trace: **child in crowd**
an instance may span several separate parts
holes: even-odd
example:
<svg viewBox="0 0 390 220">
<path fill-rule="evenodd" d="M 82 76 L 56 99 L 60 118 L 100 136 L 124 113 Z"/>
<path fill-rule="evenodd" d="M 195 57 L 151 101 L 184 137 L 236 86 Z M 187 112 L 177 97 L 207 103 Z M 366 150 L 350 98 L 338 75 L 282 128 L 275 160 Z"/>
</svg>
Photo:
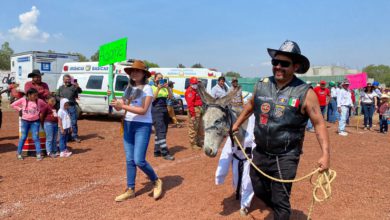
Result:
<svg viewBox="0 0 390 220">
<path fill-rule="evenodd" d="M 25 97 L 18 100 L 12 103 L 11 106 L 14 109 L 20 112 L 21 116 L 21 136 L 19 140 L 17 152 L 17 159 L 23 160 L 22 151 L 23 146 L 28 136 L 29 131 L 31 130 L 33 140 L 35 145 L 36 151 L 36 157 L 38 161 L 41 161 L 43 158 L 41 154 L 41 150 L 39 134 L 40 122 L 40 112 L 42 108 L 46 105 L 44 101 L 38 98 L 38 92 L 35 88 L 30 88 L 27 92 Z"/>
<path fill-rule="evenodd" d="M 44 107 L 41 112 L 41 122 L 43 125 L 46 135 L 46 151 L 48 156 L 52 158 L 54 158 L 59 155 L 57 148 L 58 125 L 58 118 L 57 113 L 55 108 L 56 102 L 56 98 L 53 96 L 49 96 L 47 99 L 47 103 Z"/>
<path fill-rule="evenodd" d="M 381 119 L 380 122 L 380 132 L 386 134 L 388 131 L 388 121 L 390 118 L 390 111 L 389 100 L 389 96 L 386 94 L 382 94 L 381 98 L 379 99 L 381 100 L 379 110 L 379 114 Z"/>
<path fill-rule="evenodd" d="M 68 157 L 72 155 L 72 152 L 68 151 L 67 147 L 67 143 L 68 135 L 71 134 L 71 121 L 70 116 L 68 112 L 69 106 L 69 100 L 65 98 L 64 98 L 60 100 L 60 108 L 58 112 L 58 122 L 60 133 L 60 139 L 59 143 L 60 153 L 60 157 Z"/>
</svg>

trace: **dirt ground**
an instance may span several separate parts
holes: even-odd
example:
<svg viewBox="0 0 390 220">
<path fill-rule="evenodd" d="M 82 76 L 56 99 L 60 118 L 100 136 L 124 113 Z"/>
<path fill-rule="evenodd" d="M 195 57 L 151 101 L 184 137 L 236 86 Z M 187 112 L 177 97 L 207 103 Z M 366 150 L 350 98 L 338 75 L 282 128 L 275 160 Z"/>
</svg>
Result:
<svg viewBox="0 0 390 220">
<path fill-rule="evenodd" d="M 90 116 L 78 122 L 82 143 L 69 143 L 74 154 L 69 158 L 45 159 L 39 162 L 31 157 L 21 161 L 16 160 L 16 146 L 18 141 L 17 114 L 13 112 L 4 112 L 3 123 L 0 133 L 0 219 L 241 219 L 239 212 L 239 202 L 235 200 L 234 191 L 231 185 L 231 176 L 222 187 L 214 185 L 214 177 L 218 159 L 206 157 L 202 152 L 194 151 L 190 148 L 187 138 L 187 128 L 169 128 L 168 144 L 177 159 L 172 162 L 153 157 L 153 134 L 148 151 L 147 158 L 163 181 L 165 191 L 161 200 L 154 201 L 150 194 L 152 187 L 145 175 L 139 171 L 137 177 L 136 198 L 120 203 L 114 202 L 114 197 L 123 192 L 126 186 L 125 159 L 118 121 L 102 116 Z M 338 175 L 332 187 L 332 198 L 322 204 L 316 204 L 312 219 L 390 219 L 390 135 L 385 135 L 370 131 L 356 130 L 356 121 L 351 121 L 355 126 L 348 127 L 349 137 L 343 137 L 336 135 L 336 125 L 329 125 L 329 129 L 332 149 L 331 168 L 336 170 Z M 292 219 L 306 219 L 311 198 L 311 185 L 307 180 L 293 185 L 291 200 L 293 210 Z M 302 176 L 313 169 L 320 154 L 320 149 L 313 133 L 307 133 L 302 156 L 297 175 Z M 254 199 L 249 215 L 245 219 L 272 219 L 272 213 L 260 200 Z"/>
</svg>

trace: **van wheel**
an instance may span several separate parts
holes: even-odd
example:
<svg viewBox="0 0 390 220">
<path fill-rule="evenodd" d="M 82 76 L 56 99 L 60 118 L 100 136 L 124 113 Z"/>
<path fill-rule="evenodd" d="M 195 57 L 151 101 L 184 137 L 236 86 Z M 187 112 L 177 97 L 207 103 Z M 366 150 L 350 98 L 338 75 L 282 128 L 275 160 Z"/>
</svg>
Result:
<svg viewBox="0 0 390 220">
<path fill-rule="evenodd" d="M 76 105 L 77 119 L 79 119 L 80 120 L 82 116 L 82 111 L 79 105 Z"/>
</svg>

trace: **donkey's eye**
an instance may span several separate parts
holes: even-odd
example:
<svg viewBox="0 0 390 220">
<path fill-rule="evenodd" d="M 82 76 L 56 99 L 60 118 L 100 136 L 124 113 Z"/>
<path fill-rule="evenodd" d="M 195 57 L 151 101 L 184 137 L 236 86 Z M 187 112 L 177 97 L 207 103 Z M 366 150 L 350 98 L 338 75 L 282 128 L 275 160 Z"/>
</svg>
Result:
<svg viewBox="0 0 390 220">
<path fill-rule="evenodd" d="M 215 121 L 215 124 L 221 124 L 223 122 L 221 121 L 223 120 L 219 119 Z"/>
</svg>

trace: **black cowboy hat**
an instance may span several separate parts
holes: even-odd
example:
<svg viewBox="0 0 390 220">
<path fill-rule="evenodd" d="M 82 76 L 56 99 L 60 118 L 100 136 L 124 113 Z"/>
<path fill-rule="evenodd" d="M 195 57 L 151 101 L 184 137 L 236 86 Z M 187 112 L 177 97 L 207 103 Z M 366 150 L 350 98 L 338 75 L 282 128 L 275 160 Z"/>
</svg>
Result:
<svg viewBox="0 0 390 220">
<path fill-rule="evenodd" d="M 300 68 L 295 72 L 303 74 L 307 72 L 310 66 L 310 64 L 309 59 L 302 55 L 299 47 L 297 43 L 293 41 L 287 40 L 280 46 L 279 50 L 267 48 L 268 52 L 271 57 L 271 58 L 275 58 L 276 55 L 280 54 L 285 55 L 289 57 L 293 60 L 294 63 L 296 63 L 300 64 Z"/>
<path fill-rule="evenodd" d="M 33 78 L 35 76 L 43 76 L 44 74 L 45 73 L 41 73 L 38 69 L 34 69 L 31 73 L 28 74 L 28 78 Z"/>
</svg>

